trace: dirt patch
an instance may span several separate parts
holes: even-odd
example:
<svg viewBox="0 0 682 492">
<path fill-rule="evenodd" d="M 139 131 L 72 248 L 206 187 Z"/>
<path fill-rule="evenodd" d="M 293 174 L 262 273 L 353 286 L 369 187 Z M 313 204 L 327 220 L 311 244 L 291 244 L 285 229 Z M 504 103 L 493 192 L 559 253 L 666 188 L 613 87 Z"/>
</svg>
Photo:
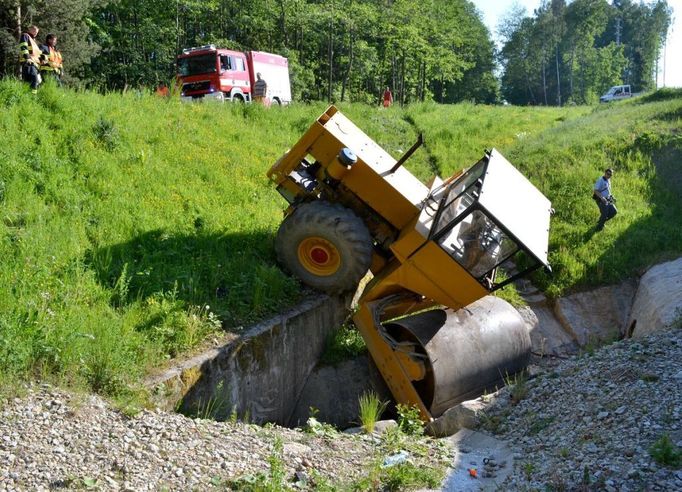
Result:
<svg viewBox="0 0 682 492">
<path fill-rule="evenodd" d="M 656 152 L 652 156 L 652 160 L 656 168 L 657 175 L 660 180 L 661 185 L 666 188 L 679 195 L 682 194 L 682 148 L 669 145 Z"/>
</svg>

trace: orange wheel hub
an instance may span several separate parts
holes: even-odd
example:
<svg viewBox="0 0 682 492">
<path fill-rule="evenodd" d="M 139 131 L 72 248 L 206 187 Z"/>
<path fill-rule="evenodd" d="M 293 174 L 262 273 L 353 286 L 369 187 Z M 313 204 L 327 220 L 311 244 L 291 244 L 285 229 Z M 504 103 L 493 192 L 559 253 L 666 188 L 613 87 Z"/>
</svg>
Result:
<svg viewBox="0 0 682 492">
<path fill-rule="evenodd" d="M 323 276 L 333 275 L 338 270 L 341 263 L 340 254 L 334 244 L 323 238 L 319 237 L 310 237 L 303 240 L 298 247 L 298 259 L 307 271 L 316 275 Z"/>
</svg>

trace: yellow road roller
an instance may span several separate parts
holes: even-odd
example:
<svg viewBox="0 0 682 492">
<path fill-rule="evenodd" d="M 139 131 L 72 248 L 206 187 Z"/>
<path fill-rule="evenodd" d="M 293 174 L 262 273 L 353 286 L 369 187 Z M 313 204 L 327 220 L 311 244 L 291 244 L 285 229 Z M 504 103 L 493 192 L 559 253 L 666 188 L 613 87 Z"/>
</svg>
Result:
<svg viewBox="0 0 682 492">
<path fill-rule="evenodd" d="M 436 176 L 425 185 L 402 166 L 422 143 L 422 137 L 397 161 L 333 106 L 329 107 L 293 146 L 268 170 L 268 176 L 289 204 L 275 240 L 276 253 L 282 266 L 309 286 L 332 295 L 355 290 L 369 270 L 374 277 L 363 289 L 353 321 L 364 339 L 372 357 L 397 402 L 418 407 L 424 422 L 437 417 L 450 407 L 525 367 L 530 355 L 530 337 L 520 315 L 504 301 L 488 295 L 536 269 L 549 266 L 547 258 L 551 202 L 496 150 L 487 151 L 476 164 L 444 180 Z M 500 275 L 504 266 L 514 265 L 513 274 Z"/>
</svg>

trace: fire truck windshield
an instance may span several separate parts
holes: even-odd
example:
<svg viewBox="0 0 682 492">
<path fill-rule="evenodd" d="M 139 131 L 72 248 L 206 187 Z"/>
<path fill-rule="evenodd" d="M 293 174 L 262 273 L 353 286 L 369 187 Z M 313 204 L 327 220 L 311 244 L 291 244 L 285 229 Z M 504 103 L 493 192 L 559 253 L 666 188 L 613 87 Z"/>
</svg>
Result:
<svg viewBox="0 0 682 492">
<path fill-rule="evenodd" d="M 186 76 L 209 73 L 215 72 L 217 71 L 216 62 L 216 53 L 211 53 L 202 55 L 185 57 L 178 59 L 178 68 L 180 76 Z"/>
</svg>

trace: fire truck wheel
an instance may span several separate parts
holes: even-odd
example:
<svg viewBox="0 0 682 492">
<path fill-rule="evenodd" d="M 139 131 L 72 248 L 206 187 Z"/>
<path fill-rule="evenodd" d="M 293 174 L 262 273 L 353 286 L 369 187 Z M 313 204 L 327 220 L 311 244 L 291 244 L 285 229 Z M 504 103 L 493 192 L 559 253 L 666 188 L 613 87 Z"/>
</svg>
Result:
<svg viewBox="0 0 682 492">
<path fill-rule="evenodd" d="M 337 294 L 355 289 L 370 267 L 372 256 L 372 240 L 366 226 L 352 211 L 340 205 L 322 201 L 315 201 L 301 205 L 282 222 L 277 235 L 275 246 L 278 259 L 285 268 L 307 285 L 330 294 Z"/>
</svg>

